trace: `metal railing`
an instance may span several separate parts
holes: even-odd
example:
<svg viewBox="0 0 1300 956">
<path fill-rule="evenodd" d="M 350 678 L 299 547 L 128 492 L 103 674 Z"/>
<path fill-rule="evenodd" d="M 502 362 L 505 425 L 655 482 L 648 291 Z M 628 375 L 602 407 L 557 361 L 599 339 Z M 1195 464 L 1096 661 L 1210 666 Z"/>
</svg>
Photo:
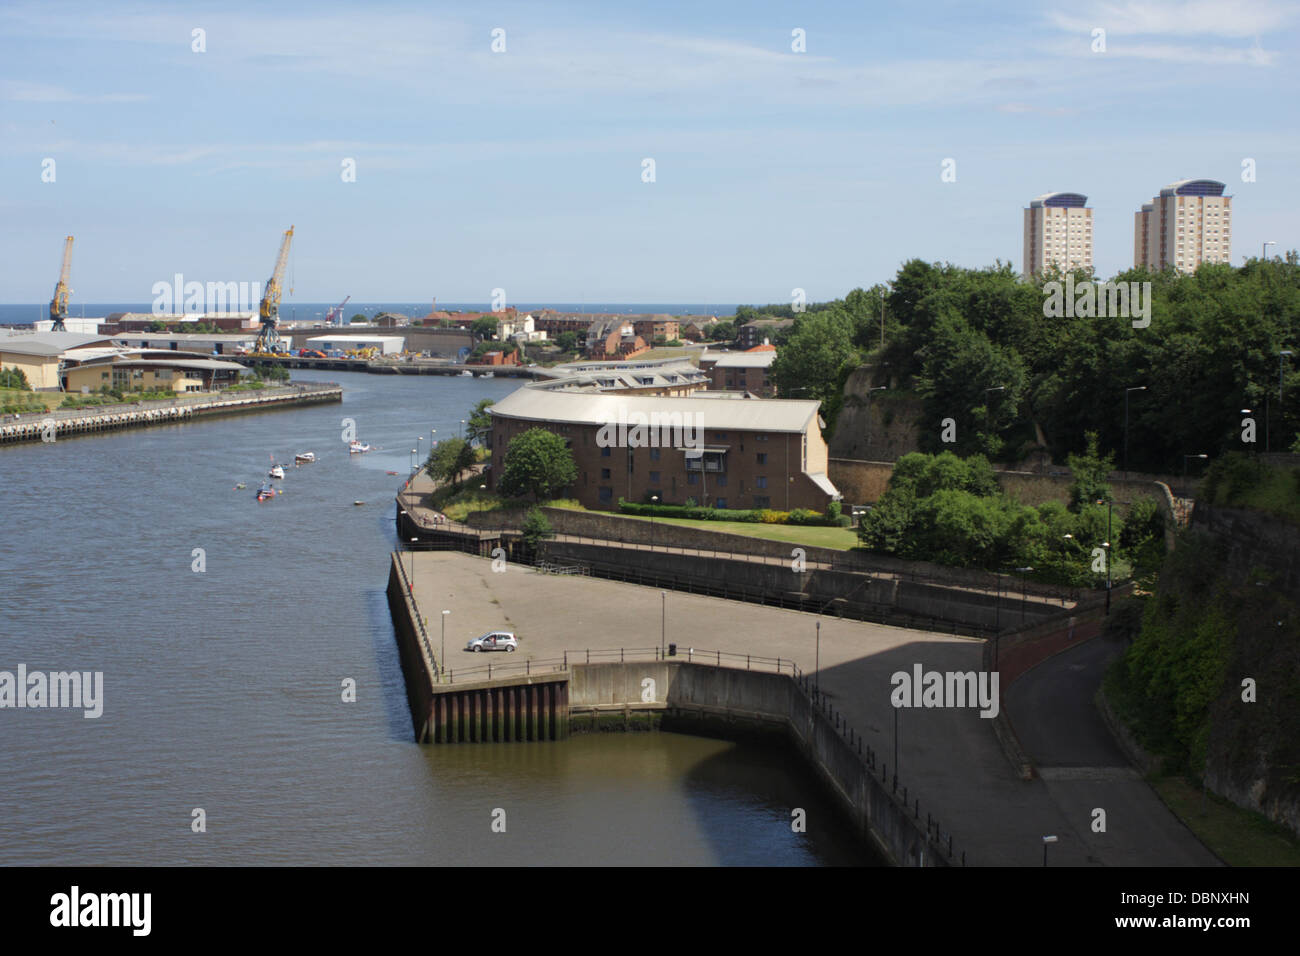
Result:
<svg viewBox="0 0 1300 956">
<path fill-rule="evenodd" d="M 401 560 L 401 553 L 397 552 L 393 556 L 397 564 L 403 588 L 404 599 L 410 602 L 410 614 L 419 632 L 420 638 L 429 662 L 433 669 L 433 677 L 435 681 L 441 681 L 441 665 L 432 649 L 430 640 L 414 594 L 412 583 Z"/>
<path fill-rule="evenodd" d="M 804 672 L 793 659 L 724 651 L 688 648 L 670 657 L 660 647 L 636 648 L 565 650 L 560 657 L 481 665 L 446 670 L 446 682 L 499 678 L 507 674 L 542 675 L 565 672 L 573 665 L 607 662 L 676 661 L 789 675 L 810 710 L 820 715 L 859 759 L 864 777 L 880 775 L 880 784 L 885 793 L 906 815 L 909 811 L 919 828 L 920 797 L 910 793 L 907 785 L 901 784 L 896 767 L 891 781 L 888 763 L 879 760 L 877 753 L 822 691 L 818 675 Z M 927 840 L 951 861 L 956 860 L 952 832 L 943 829 L 938 818 L 928 812 L 924 829 Z M 961 866 L 966 864 L 966 853 L 960 853 Z"/>
</svg>

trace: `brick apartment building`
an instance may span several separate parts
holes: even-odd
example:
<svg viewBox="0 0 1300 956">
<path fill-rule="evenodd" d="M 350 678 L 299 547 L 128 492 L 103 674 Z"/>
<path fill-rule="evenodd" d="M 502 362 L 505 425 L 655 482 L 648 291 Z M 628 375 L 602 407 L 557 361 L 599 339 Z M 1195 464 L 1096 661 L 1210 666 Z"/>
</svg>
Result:
<svg viewBox="0 0 1300 956">
<path fill-rule="evenodd" d="M 657 338 L 672 340 L 679 338 L 680 324 L 676 318 L 666 315 L 656 315 L 642 318 L 637 318 L 632 322 L 635 333 L 649 343 L 653 343 Z"/>
<path fill-rule="evenodd" d="M 778 331 L 792 327 L 794 323 L 794 319 L 756 319 L 742 326 L 737 331 L 737 338 L 736 343 L 740 349 L 749 349 L 763 344 L 766 339 L 773 338 Z"/>
<path fill-rule="evenodd" d="M 715 390 L 740 391 L 750 392 L 760 397 L 776 397 L 776 388 L 770 381 L 770 368 L 776 356 L 776 348 L 766 344 L 743 352 L 707 352 L 700 357 L 699 368 L 711 375 L 711 388 Z"/>
<path fill-rule="evenodd" d="M 663 503 L 680 504 L 689 498 L 710 506 L 738 509 L 758 508 L 823 510 L 840 495 L 827 477 L 828 451 L 819 427 L 818 402 L 807 400 L 764 400 L 737 393 L 699 392 L 690 397 L 645 396 L 603 392 L 553 390 L 529 385 L 521 388 L 489 408 L 492 417 L 490 485 L 503 473 L 507 449 L 512 437 L 537 426 L 563 437 L 575 458 L 577 482 L 564 493 L 592 509 L 617 510 L 619 497 L 638 502 L 657 496 Z M 638 437 L 636 424 L 658 426 L 658 435 L 648 428 Z"/>
<path fill-rule="evenodd" d="M 633 323 L 625 318 L 616 317 L 599 319 L 589 325 L 586 333 L 585 346 L 586 355 L 590 358 L 597 359 L 628 358 L 649 350 L 649 346 L 644 338 L 636 333 Z"/>
</svg>

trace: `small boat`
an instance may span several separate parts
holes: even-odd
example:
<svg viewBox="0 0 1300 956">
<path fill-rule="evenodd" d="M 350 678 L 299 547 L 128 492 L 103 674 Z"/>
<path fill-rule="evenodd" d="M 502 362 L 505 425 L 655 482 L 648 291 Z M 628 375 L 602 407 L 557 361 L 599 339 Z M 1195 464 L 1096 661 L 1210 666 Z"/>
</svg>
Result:
<svg viewBox="0 0 1300 956">
<path fill-rule="evenodd" d="M 305 452 L 296 454 L 294 459 L 296 464 L 316 462 L 316 457 L 312 451 Z"/>
<path fill-rule="evenodd" d="M 352 440 L 349 445 L 349 450 L 350 454 L 362 454 L 372 450 L 371 446 L 356 440 Z"/>
<path fill-rule="evenodd" d="M 235 490 L 246 490 L 246 483 L 240 482 L 235 486 Z"/>
<path fill-rule="evenodd" d="M 467 369 L 462 371 L 460 374 L 463 377 L 474 377 L 472 372 Z"/>
<path fill-rule="evenodd" d="M 361 506 L 365 504 L 365 502 L 361 500 L 354 500 L 353 504 L 355 505 L 353 506 Z"/>
<path fill-rule="evenodd" d="M 386 474 L 391 476 L 395 476 L 399 474 L 399 473 L 400 472 L 388 470 L 390 471 L 386 471 Z"/>
<path fill-rule="evenodd" d="M 272 466 L 268 474 L 269 478 L 283 480 L 285 477 L 285 473 L 282 465 L 277 464 Z"/>
<path fill-rule="evenodd" d="M 257 502 L 261 502 L 275 497 L 277 493 L 273 487 L 268 483 L 263 483 L 256 494 Z"/>
<path fill-rule="evenodd" d="M 490 372 L 484 372 L 480 377 L 484 379 L 490 379 L 494 378 L 494 373 L 489 371 Z"/>
</svg>

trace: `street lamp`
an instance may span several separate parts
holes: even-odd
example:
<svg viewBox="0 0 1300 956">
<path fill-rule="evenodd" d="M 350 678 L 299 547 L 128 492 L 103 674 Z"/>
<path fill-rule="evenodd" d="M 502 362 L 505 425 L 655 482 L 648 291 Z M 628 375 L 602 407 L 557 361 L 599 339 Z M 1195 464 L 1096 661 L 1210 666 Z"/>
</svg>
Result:
<svg viewBox="0 0 1300 956">
<path fill-rule="evenodd" d="M 1128 446 L 1129 424 L 1129 394 L 1133 391 L 1146 390 L 1147 386 L 1138 386 L 1126 388 L 1125 395 L 1125 413 L 1124 436 L 1124 446 L 1123 469 L 1124 478 L 1127 479 L 1127 460 Z"/>
<path fill-rule="evenodd" d="M 1034 571 L 1034 568 L 1028 566 L 1015 569 L 1020 573 L 1022 580 L 1022 624 L 1024 623 L 1025 617 L 1027 598 L 1027 582 L 1026 578 L 1027 574 Z"/>
<path fill-rule="evenodd" d="M 1108 498 L 1104 500 L 1108 510 L 1107 539 L 1103 544 L 1105 565 L 1107 578 L 1106 585 L 1106 614 L 1109 615 L 1111 596 L 1111 560 L 1110 556 L 1111 538 L 1111 522 L 1113 502 Z M 1095 503 L 1099 505 L 1104 502 L 1099 498 Z"/>
<path fill-rule="evenodd" d="M 442 672 L 445 666 L 445 625 L 447 617 L 451 612 L 447 609 L 441 610 L 441 620 L 442 624 L 441 631 L 441 658 L 439 664 L 439 677 L 441 682 Z"/>
<path fill-rule="evenodd" d="M 985 402 L 986 434 L 988 434 L 990 429 L 990 410 L 988 402 L 987 395 L 991 392 L 1005 391 L 1006 386 L 998 386 L 984 389 L 984 393 L 986 397 Z"/>
<path fill-rule="evenodd" d="M 486 493 L 487 485 L 483 482 L 479 487 L 481 494 L 478 503 L 480 507 L 476 511 L 481 514 L 483 502 L 483 493 Z"/>
<path fill-rule="evenodd" d="M 465 420 L 460 420 L 458 425 L 462 426 L 458 431 L 458 437 L 464 437 L 464 426 L 467 424 Z"/>
<path fill-rule="evenodd" d="M 1047 867 L 1047 851 L 1048 845 L 1053 843 L 1058 842 L 1058 836 L 1053 835 L 1042 836 L 1043 850 L 1043 866 Z"/>
<path fill-rule="evenodd" d="M 661 641 L 660 658 L 664 660 L 666 649 L 666 591 L 661 591 Z"/>
<path fill-rule="evenodd" d="M 654 514 L 653 510 L 650 514 L 651 540 L 651 547 L 654 548 L 655 541 L 654 534 Z M 652 506 L 657 505 L 660 500 L 658 496 L 651 496 L 651 500 Z"/>
<path fill-rule="evenodd" d="M 816 687 L 817 698 L 820 702 L 820 620 L 816 620 L 816 640 L 815 663 Z"/>
</svg>

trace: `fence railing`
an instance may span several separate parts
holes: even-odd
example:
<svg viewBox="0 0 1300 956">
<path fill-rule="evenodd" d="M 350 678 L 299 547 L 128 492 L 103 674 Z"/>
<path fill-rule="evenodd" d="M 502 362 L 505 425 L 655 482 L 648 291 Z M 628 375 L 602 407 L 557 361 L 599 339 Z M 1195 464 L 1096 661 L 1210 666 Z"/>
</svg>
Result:
<svg viewBox="0 0 1300 956">
<path fill-rule="evenodd" d="M 811 711 L 819 713 L 858 757 L 864 776 L 878 776 L 887 797 L 913 815 L 913 820 L 919 825 L 920 800 L 899 778 L 896 764 L 891 781 L 888 763 L 879 760 L 877 753 L 821 690 L 819 675 L 807 673 L 792 659 L 710 649 L 680 648 L 675 656 L 670 656 L 660 647 L 565 650 L 559 657 L 446 669 L 446 682 L 499 678 L 513 674 L 542 675 L 566 671 L 573 665 L 618 661 L 677 661 L 789 675 Z M 956 860 L 952 833 L 943 829 L 938 818 L 928 812 L 924 829 L 927 838 L 951 861 Z M 959 858 L 962 866 L 966 865 L 966 853 L 962 851 Z"/>
<path fill-rule="evenodd" d="M 394 555 L 402 585 L 405 600 L 409 601 L 410 607 L 410 614 L 419 633 L 421 642 L 433 671 L 433 676 L 436 681 L 441 681 L 441 663 L 433 653 L 431 644 L 413 589 L 413 585 L 407 574 L 406 569 L 401 559 L 401 552 Z"/>
</svg>

